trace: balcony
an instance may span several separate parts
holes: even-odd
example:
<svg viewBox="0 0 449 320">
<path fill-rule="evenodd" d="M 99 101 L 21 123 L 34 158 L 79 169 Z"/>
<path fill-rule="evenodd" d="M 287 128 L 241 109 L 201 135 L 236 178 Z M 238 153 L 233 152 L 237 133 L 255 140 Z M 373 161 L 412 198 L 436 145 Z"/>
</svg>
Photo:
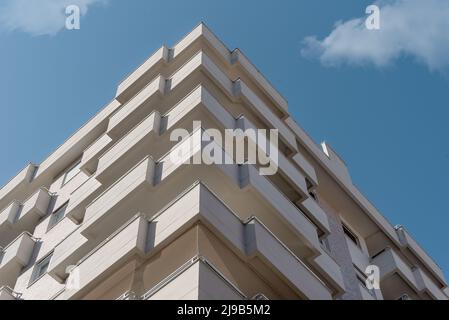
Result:
<svg viewBox="0 0 449 320">
<path fill-rule="evenodd" d="M 30 163 L 5 185 L 0 189 L 0 208 L 5 206 L 14 200 L 14 195 L 21 189 L 25 186 L 31 182 L 36 172 L 37 166 Z"/>
<path fill-rule="evenodd" d="M 242 174 L 241 179 L 242 183 L 242 187 L 251 186 L 269 202 L 279 214 L 286 224 L 291 227 L 293 232 L 298 235 L 302 242 L 307 244 L 318 254 L 321 247 L 319 243 L 316 227 L 313 224 L 304 214 L 301 210 L 297 207 L 265 177 L 261 176 L 255 167 L 250 165 L 246 165 L 242 167 Z"/>
<path fill-rule="evenodd" d="M 204 51 L 201 51 L 196 55 L 174 74 L 171 78 L 171 90 L 196 70 L 204 71 L 217 85 L 221 87 L 228 96 L 233 100 L 240 99 L 250 105 L 253 109 L 265 122 L 269 124 L 271 128 L 279 129 L 280 137 L 292 151 L 297 151 L 297 146 L 295 136 L 283 121 L 279 119 L 267 105 L 240 79 L 235 82 L 231 81 L 229 78 Z"/>
<path fill-rule="evenodd" d="M 318 179 L 314 168 L 310 163 L 300 152 L 297 152 L 292 158 L 293 162 L 297 164 L 296 165 L 302 169 L 310 181 L 314 186 L 318 185 Z"/>
<path fill-rule="evenodd" d="M 52 195 L 45 189 L 40 189 L 29 198 L 22 204 L 21 204 L 16 201 L 13 202 L 0 213 L 0 245 L 6 245 L 24 231 L 33 232 L 35 227 L 39 220 L 46 215 Z"/>
<path fill-rule="evenodd" d="M 345 287 L 343 277 L 340 266 L 337 263 L 324 249 L 320 249 L 320 255 L 314 259 L 313 258 L 310 262 L 324 279 L 330 283 L 333 290 L 332 297 L 339 297 L 345 293 Z"/>
<path fill-rule="evenodd" d="M 413 271 L 416 281 L 419 293 L 426 294 L 433 299 L 438 300 L 449 300 L 449 298 L 440 287 L 436 285 L 434 281 L 420 268 L 416 267 Z"/>
<path fill-rule="evenodd" d="M 282 175 L 297 192 L 304 198 L 308 196 L 308 191 L 305 178 L 300 171 L 296 169 L 289 159 L 287 159 L 285 155 L 277 149 L 277 146 L 273 145 L 267 136 L 267 141 L 263 141 L 254 135 L 248 134 L 246 136 L 250 143 L 249 145 L 253 152 L 260 150 L 263 155 L 271 155 L 276 154 L 278 158 L 271 156 L 269 157 L 270 161 L 280 169 Z M 249 130 L 253 132 L 257 132 L 257 128 L 247 119 L 241 116 L 238 121 L 238 127 L 245 131 Z M 268 143 L 271 146 L 269 151 L 267 147 Z"/>
<path fill-rule="evenodd" d="M 220 188 L 232 188 L 222 190 L 227 195 L 231 189 L 241 193 L 241 181 L 247 181 L 246 189 L 251 189 L 254 199 L 272 206 L 273 214 L 269 214 L 266 221 L 275 228 L 276 232 L 281 232 L 281 236 L 288 238 L 287 242 L 300 249 L 307 248 L 307 254 L 314 253 L 319 255 L 319 243 L 316 228 L 297 207 L 292 204 L 266 177 L 261 176 L 254 166 L 220 165 L 208 166 L 206 171 L 204 165 L 183 166 L 185 161 L 192 158 L 202 150 L 201 137 L 201 130 L 196 130 L 191 137 L 174 148 L 156 164 L 149 156 L 145 158 L 126 174 L 98 196 L 87 205 L 84 222 L 76 232 L 56 247 L 50 270 L 54 270 L 54 274 L 62 278 L 65 266 L 76 261 L 85 253 L 96 240 L 108 236 L 110 232 L 123 223 L 138 211 L 151 213 L 169 200 L 188 185 L 197 180 L 203 178 L 213 184 L 218 184 Z M 170 154 L 184 148 L 183 144 L 190 144 L 194 146 L 179 163 L 172 163 Z M 286 227 L 290 229 L 292 233 L 285 233 Z M 248 203 L 238 205 L 243 206 L 247 209 Z M 264 206 L 266 213 L 271 210 Z M 172 183 L 167 182 L 171 176 Z M 158 193 L 152 191 L 157 187 Z M 181 184 L 179 176 L 183 176 Z M 86 243 L 86 238 L 91 240 Z M 171 173 L 178 171 L 176 175 Z M 298 253 L 302 256 L 303 252 Z"/>
<path fill-rule="evenodd" d="M 50 264 L 47 271 L 49 275 L 53 277 L 56 281 L 61 282 L 68 276 L 66 272 L 66 268 L 71 265 L 75 265 L 78 261 L 82 259 L 86 252 L 89 251 L 89 248 L 93 248 L 96 245 L 89 245 L 88 240 L 81 234 L 79 229 L 77 229 L 69 235 L 58 244 L 55 246 Z"/>
<path fill-rule="evenodd" d="M 214 166 L 225 177 L 231 181 L 231 185 L 236 186 L 240 189 L 251 190 L 257 194 L 264 201 L 273 208 L 276 213 L 278 218 L 295 234 L 300 238 L 295 240 L 296 243 L 302 243 L 316 254 L 319 254 L 320 245 L 317 234 L 317 229 L 309 219 L 307 219 L 303 212 L 298 208 L 269 180 L 264 176 L 262 176 L 256 167 L 252 165 L 218 164 Z M 177 163 L 172 163 L 171 158 L 171 154 L 169 154 L 158 162 L 159 172 L 162 172 L 156 178 L 156 183 L 164 180 L 188 160 L 198 158 L 201 154 L 202 150 L 210 143 L 218 144 L 215 142 L 202 142 L 204 132 L 202 129 L 194 132 L 190 138 L 181 143 L 171 150 L 171 153 L 177 154 L 182 150 L 191 150 L 188 154 L 183 153 L 184 157 Z M 225 160 L 228 156 L 223 149 L 223 164 Z M 193 166 L 200 169 L 204 166 L 197 165 Z M 219 144 L 213 148 L 222 148 Z M 197 177 L 202 176 L 198 172 Z M 213 180 L 208 182 L 214 184 Z"/>
<path fill-rule="evenodd" d="M 156 67 L 160 64 L 168 61 L 169 49 L 164 46 L 159 49 L 149 58 L 136 70 L 120 83 L 117 89 L 116 98 L 120 102 L 124 103 L 136 95 L 145 85 L 147 83 L 151 81 L 157 73 L 157 71 L 151 72 L 151 70 L 157 69 Z"/>
<path fill-rule="evenodd" d="M 95 173 L 98 163 L 98 159 L 99 155 L 103 153 L 111 144 L 113 140 L 106 134 L 104 134 L 85 150 L 82 157 L 81 162 L 80 169 L 86 173 L 87 175 L 91 175 Z"/>
<path fill-rule="evenodd" d="M 143 196 L 145 198 L 146 193 L 151 189 L 154 164 L 150 157 L 146 157 L 133 168 L 126 173 L 113 184 L 105 190 L 99 189 L 92 193 L 92 188 L 88 185 L 79 191 L 75 191 L 77 196 L 74 195 L 69 203 L 68 211 L 67 215 L 72 215 L 75 217 L 82 212 L 82 216 L 77 217 L 84 217 L 83 223 L 77 229 L 56 245 L 48 270 L 49 274 L 57 280 L 61 282 L 67 277 L 66 270 L 66 266 L 73 265 L 83 257 L 87 252 L 95 247 L 101 239 L 107 237 L 110 233 L 129 219 L 134 213 L 129 209 L 125 215 L 119 209 L 123 204 L 129 208 L 136 208 L 136 203 L 141 204 L 145 199 L 137 202 L 135 196 Z M 90 182 L 97 186 L 102 186 L 99 182 L 92 178 Z"/>
<path fill-rule="evenodd" d="M 102 184 L 92 176 L 87 180 L 80 186 L 71 193 L 71 197 L 66 210 L 66 215 L 76 223 L 80 223 L 84 216 L 87 205 L 103 190 Z"/>
<path fill-rule="evenodd" d="M 431 273 L 443 284 L 445 283 L 445 278 L 443 273 L 441 269 L 434 261 L 419 245 L 410 235 L 403 226 L 395 228 L 398 235 L 400 242 L 404 248 L 407 248 L 419 258 L 428 268 Z"/>
<path fill-rule="evenodd" d="M 117 139 L 125 134 L 127 128 L 133 127 L 149 114 L 149 106 L 160 100 L 164 93 L 165 84 L 165 80 L 160 76 L 151 82 L 138 93 L 130 100 L 110 118 L 108 126 L 107 133 L 113 140 Z"/>
<path fill-rule="evenodd" d="M 14 290 L 7 286 L 4 286 L 0 288 L 0 301 L 4 301 L 19 300 L 21 299 L 21 294 L 14 291 Z"/>
<path fill-rule="evenodd" d="M 13 286 L 19 274 L 23 267 L 27 266 L 29 262 L 32 255 L 35 244 L 37 240 L 29 233 L 25 232 L 18 237 L 6 247 L 1 250 L 0 255 L 0 279 L 2 279 L 2 283 L 0 285 L 6 285 Z"/>
<path fill-rule="evenodd" d="M 283 281 L 287 283 L 301 296 L 308 299 L 331 299 L 330 291 L 312 271 L 283 244 L 256 218 L 243 222 L 202 184 L 196 184 L 189 189 L 149 220 L 138 214 L 85 257 L 78 265 L 81 280 L 80 289 L 63 291 L 56 299 L 78 298 L 108 274 L 112 267 L 124 262 L 134 255 L 145 256 L 156 254 L 160 249 L 173 241 L 199 221 L 230 245 L 233 251 L 248 263 L 257 269 L 261 267 L 260 262 L 264 264 L 267 271 L 273 273 Z M 274 282 L 270 284 L 275 288 L 278 284 Z"/>
<path fill-rule="evenodd" d="M 265 93 L 278 109 L 285 113 L 288 107 L 286 101 L 245 56 L 238 48 L 231 52 L 223 44 L 204 24 L 199 24 L 192 32 L 187 35 L 171 49 L 164 46 L 159 49 L 150 57 L 135 71 L 120 83 L 117 92 L 117 100 L 124 102 L 136 94 L 140 89 L 160 72 L 160 66 L 178 59 L 186 51 L 194 52 L 197 48 L 205 46 L 200 44 L 206 42 L 208 49 L 213 48 L 212 52 L 216 55 L 230 67 L 241 67 L 243 72 L 250 74 L 259 88 Z M 177 61 L 176 64 L 183 65 L 184 61 Z"/>
<path fill-rule="evenodd" d="M 276 212 L 281 220 L 290 228 L 292 232 L 299 236 L 303 243 L 318 255 L 320 246 L 316 228 L 294 204 L 265 177 L 260 175 L 259 171 L 252 165 L 245 165 L 239 166 L 235 164 L 218 164 L 213 166 L 220 171 L 224 176 L 231 180 L 231 185 L 244 189 L 251 189 L 261 196 Z M 183 166 L 186 161 L 200 157 L 203 149 L 208 143 L 202 143 L 204 131 L 197 129 L 189 138 L 180 143 L 158 162 L 157 168 L 158 173 L 155 180 L 156 185 L 167 179 L 174 171 Z M 177 163 L 172 162 L 171 153 L 178 154 L 182 151 L 183 157 Z M 199 165 L 193 165 L 194 168 L 200 170 L 205 166 Z M 223 163 L 225 163 L 226 154 L 223 150 Z M 218 144 L 215 148 L 222 148 Z M 202 176 L 199 172 L 195 176 Z M 184 152 L 186 150 L 190 151 L 188 153 Z M 215 183 L 211 180 L 210 183 Z"/>
<path fill-rule="evenodd" d="M 7 207 L 0 212 L 0 244 L 4 245 L 10 242 L 14 237 L 14 232 L 11 230 L 13 225 L 16 221 L 16 217 L 18 213 L 21 208 L 21 204 L 15 200 Z"/>
<path fill-rule="evenodd" d="M 330 228 L 328 219 L 327 215 L 317 202 L 312 198 L 308 197 L 305 201 L 301 202 L 300 205 L 301 208 L 314 223 L 319 227 L 321 231 L 327 234 L 331 233 L 330 232 Z"/>
<path fill-rule="evenodd" d="M 198 72 L 203 72 L 213 81 L 224 90 L 227 95 L 234 101 L 241 99 L 250 105 L 253 109 L 271 128 L 275 128 L 279 130 L 281 139 L 286 143 L 291 150 L 297 151 L 297 146 L 295 136 L 283 121 L 266 105 L 264 101 L 257 96 L 243 81 L 239 80 L 235 83 L 214 63 L 204 51 L 200 51 L 179 69 L 166 81 L 160 76 L 155 79 L 119 110 L 115 115 L 111 117 L 107 133 L 114 139 L 124 134 L 125 129 L 135 125 L 150 112 L 150 106 L 154 101 L 158 101 L 167 91 L 172 91 L 178 86 L 187 78 Z"/>
<path fill-rule="evenodd" d="M 205 257 L 197 256 L 184 264 L 148 291 L 142 296 L 142 300 L 244 300 L 249 299 L 228 279 L 210 262 Z"/>
<path fill-rule="evenodd" d="M 140 159 L 149 152 L 149 147 L 153 139 L 159 135 L 160 129 L 160 123 L 161 117 L 157 111 L 152 113 L 147 117 L 102 155 L 100 156 L 96 173 L 96 179 L 106 185 L 111 183 L 113 179 L 113 173 L 118 172 L 126 172 L 129 168 L 125 167 L 130 161 L 126 160 L 133 159 Z"/>
<path fill-rule="evenodd" d="M 293 133 L 281 119 L 273 113 L 269 107 L 250 89 L 243 81 L 239 79 L 236 83 L 235 89 L 238 94 L 243 98 L 243 100 L 253 107 L 257 113 L 269 123 L 271 127 L 279 130 L 280 136 L 289 148 L 297 153 L 298 149 L 295 136 Z"/>
<path fill-rule="evenodd" d="M 391 248 L 387 248 L 373 258 L 371 263 L 379 267 L 380 271 L 380 275 L 381 287 L 390 280 L 391 277 L 395 275 L 399 275 L 402 280 L 411 288 L 416 291 L 418 290 L 418 286 L 414 275 L 411 267 Z M 389 287 L 382 290 L 383 293 L 386 299 L 395 299 L 405 292 L 394 292 Z"/>
<path fill-rule="evenodd" d="M 135 202 L 135 196 L 141 195 L 144 190 L 150 191 L 153 185 L 155 163 L 151 157 L 146 157 L 138 164 L 119 179 L 89 204 L 86 208 L 84 223 L 81 228 L 82 234 L 88 237 L 93 234 L 97 234 L 96 232 L 111 230 L 113 226 L 120 225 L 120 219 L 122 218 L 118 213 L 120 207 L 132 208 L 136 206 L 131 203 Z"/>
<path fill-rule="evenodd" d="M 86 289 L 92 282 L 104 274 L 108 270 L 124 262 L 135 254 L 142 254 L 145 252 L 146 238 L 146 234 L 148 223 L 143 217 L 139 217 L 126 224 L 120 228 L 111 236 L 83 258 L 76 266 L 80 276 L 79 288 L 66 288 L 54 298 L 58 300 L 64 300 L 72 298 L 76 299 L 76 295 L 81 291 Z"/>
</svg>

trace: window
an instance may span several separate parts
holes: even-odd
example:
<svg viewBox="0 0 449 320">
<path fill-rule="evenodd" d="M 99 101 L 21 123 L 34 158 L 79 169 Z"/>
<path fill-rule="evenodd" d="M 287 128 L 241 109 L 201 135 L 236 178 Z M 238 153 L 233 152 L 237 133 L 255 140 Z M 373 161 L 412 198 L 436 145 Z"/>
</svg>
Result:
<svg viewBox="0 0 449 320">
<path fill-rule="evenodd" d="M 50 219 L 49 223 L 48 230 L 52 228 L 57 224 L 65 217 L 65 213 L 68 205 L 68 201 L 65 203 L 52 213 Z"/>
<path fill-rule="evenodd" d="M 75 177 L 80 171 L 81 159 L 80 159 L 77 161 L 67 169 L 64 175 L 62 186 L 63 186 Z"/>
<path fill-rule="evenodd" d="M 50 263 L 51 257 L 52 255 L 50 254 L 35 265 L 35 267 L 33 271 L 30 283 L 32 284 L 33 283 L 39 279 L 46 273 Z"/>
<path fill-rule="evenodd" d="M 358 246 L 359 246 L 359 240 L 357 236 L 344 224 L 342 226 L 345 234 L 348 238 Z"/>
</svg>

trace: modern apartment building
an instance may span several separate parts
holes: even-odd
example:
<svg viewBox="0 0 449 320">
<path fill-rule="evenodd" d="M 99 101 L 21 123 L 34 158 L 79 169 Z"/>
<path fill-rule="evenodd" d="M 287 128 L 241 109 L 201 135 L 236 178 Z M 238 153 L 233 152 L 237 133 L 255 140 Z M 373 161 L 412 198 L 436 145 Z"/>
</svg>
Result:
<svg viewBox="0 0 449 320">
<path fill-rule="evenodd" d="M 352 183 L 344 162 L 328 144 L 317 145 L 289 115 L 286 101 L 238 49 L 230 51 L 203 23 L 171 48 L 163 46 L 119 84 L 115 98 L 39 165 L 29 164 L 0 190 L 0 299 L 268 299 L 357 299 L 372 300 L 395 299 L 449 299 L 449 289 L 440 268 L 403 227 L 393 227 Z M 205 143 L 202 138 L 211 128 L 227 137 L 225 129 L 277 129 L 277 172 L 271 175 L 261 175 L 261 162 L 186 164 L 211 145 L 226 149 L 218 139 Z M 171 136 L 176 129 L 185 129 L 188 134 L 183 140 L 172 141 Z M 380 288 L 370 287 L 371 279 L 378 280 Z M 172 161 L 184 149 L 182 161 Z M 236 155 L 232 152 L 225 155 L 232 160 Z M 245 145 L 251 145 L 248 134 Z"/>
</svg>

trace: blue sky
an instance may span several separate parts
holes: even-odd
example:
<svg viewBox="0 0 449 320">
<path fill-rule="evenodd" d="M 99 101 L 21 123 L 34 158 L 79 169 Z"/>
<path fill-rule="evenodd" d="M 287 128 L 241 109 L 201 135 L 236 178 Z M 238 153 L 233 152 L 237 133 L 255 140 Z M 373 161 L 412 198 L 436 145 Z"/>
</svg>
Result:
<svg viewBox="0 0 449 320">
<path fill-rule="evenodd" d="M 72 31 L 61 30 L 60 10 L 54 16 L 28 6 L 30 2 L 21 0 L 1 0 L 0 5 L 0 162 L 0 184 L 5 183 L 29 161 L 39 163 L 113 97 L 118 83 L 164 43 L 172 45 L 202 20 L 231 48 L 239 47 L 289 101 L 289 111 L 317 142 L 328 141 L 346 161 L 356 185 L 393 224 L 403 224 L 448 274 L 449 257 L 447 253 L 449 217 L 447 208 L 449 171 L 449 79 L 447 75 L 449 54 L 449 35 L 438 31 L 449 29 L 448 8 L 439 6 L 444 0 L 428 0 L 425 9 L 406 5 L 399 1 L 382 1 L 381 20 L 381 33 L 372 35 L 360 30 L 360 21 L 351 19 L 365 16 L 365 8 L 374 1 L 341 0 L 337 1 L 176 1 L 74 0 L 69 2 L 82 4 L 81 30 Z M 41 0 L 51 7 L 52 0 Z M 399 23 L 388 23 L 388 17 Z M 383 11 L 387 19 L 382 20 Z"/>
</svg>

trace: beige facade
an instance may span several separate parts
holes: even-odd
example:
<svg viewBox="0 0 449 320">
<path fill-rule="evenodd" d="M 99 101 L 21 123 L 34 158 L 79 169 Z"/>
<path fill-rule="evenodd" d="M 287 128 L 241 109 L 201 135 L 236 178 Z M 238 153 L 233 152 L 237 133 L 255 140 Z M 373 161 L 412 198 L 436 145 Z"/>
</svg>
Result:
<svg viewBox="0 0 449 320">
<path fill-rule="evenodd" d="M 327 143 L 317 146 L 289 115 L 286 101 L 239 50 L 230 51 L 203 23 L 171 48 L 162 47 L 119 84 L 115 98 L 39 165 L 30 164 L 0 190 L 0 299 L 236 299 L 358 299 L 371 300 L 394 299 L 449 299 L 447 285 L 442 271 L 403 227 L 393 227 L 352 183 L 344 162 Z M 211 146 L 202 143 L 201 138 L 211 128 L 226 135 L 225 129 L 278 129 L 276 175 L 260 175 L 261 163 L 213 163 L 185 164 Z M 187 130 L 189 136 L 181 141 L 172 141 L 170 135 L 180 128 Z M 172 158 L 187 146 L 191 146 L 180 163 Z M 371 288 L 365 278 L 379 280 L 380 288 Z M 378 267 L 379 274 L 367 275 L 366 269 Z M 214 140 L 211 144 L 223 149 L 223 143 Z"/>
</svg>

